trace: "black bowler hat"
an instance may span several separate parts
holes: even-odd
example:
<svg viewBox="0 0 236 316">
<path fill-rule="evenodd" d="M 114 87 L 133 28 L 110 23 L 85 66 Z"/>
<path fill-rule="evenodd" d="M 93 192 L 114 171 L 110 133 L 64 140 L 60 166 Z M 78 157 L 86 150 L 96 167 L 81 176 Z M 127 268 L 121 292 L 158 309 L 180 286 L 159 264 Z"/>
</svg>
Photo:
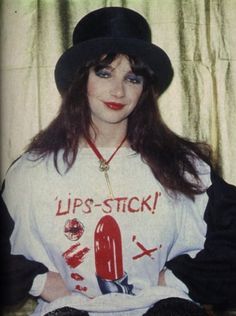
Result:
<svg viewBox="0 0 236 316">
<path fill-rule="evenodd" d="M 108 53 L 117 53 L 140 57 L 155 73 L 158 79 L 158 84 L 159 92 L 162 93 L 167 89 L 173 77 L 173 70 L 168 55 L 159 47 L 151 43 L 151 30 L 146 20 L 138 13 L 130 9 L 119 7 L 106 7 L 91 12 L 82 18 L 75 27 L 73 34 L 73 46 L 64 52 L 57 62 L 55 70 L 55 79 L 57 87 L 60 93 L 65 92 L 69 87 L 78 68 L 84 65 L 90 60 Z"/>
</svg>

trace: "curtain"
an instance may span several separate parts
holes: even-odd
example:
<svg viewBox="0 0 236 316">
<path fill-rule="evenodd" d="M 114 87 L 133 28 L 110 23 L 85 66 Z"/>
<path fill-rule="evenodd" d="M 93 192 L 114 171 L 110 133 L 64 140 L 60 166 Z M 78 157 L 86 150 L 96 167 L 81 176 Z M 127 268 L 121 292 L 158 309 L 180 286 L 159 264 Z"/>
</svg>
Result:
<svg viewBox="0 0 236 316">
<path fill-rule="evenodd" d="M 135 10 L 145 16 L 151 25 L 153 41 L 167 52 L 172 62 L 175 74 L 173 82 L 167 92 L 163 94 L 159 101 L 162 114 L 169 127 L 179 134 L 195 140 L 205 141 L 212 145 L 215 161 L 220 165 L 220 172 L 227 181 L 236 184 L 236 168 L 234 164 L 236 160 L 236 112 L 235 108 L 236 94 L 234 87 L 236 86 L 236 0 L 109 0 L 0 0 L 1 36 L 0 64 L 1 70 L 0 96 L 1 104 L 1 177 L 3 177 L 10 163 L 20 155 L 32 137 L 49 123 L 56 114 L 60 103 L 60 98 L 54 83 L 54 70 L 55 64 L 63 51 L 71 45 L 71 34 L 75 25 L 80 18 L 90 11 L 105 6 L 124 6 Z"/>
<path fill-rule="evenodd" d="M 74 26 L 80 18 L 90 11 L 105 6 L 121 6 L 133 9 L 145 16 L 149 22 L 152 30 L 153 42 L 163 48 L 169 54 L 175 72 L 174 79 L 170 87 L 159 100 L 159 105 L 164 119 L 170 128 L 180 135 L 189 137 L 193 140 L 205 141 L 212 145 L 215 161 L 220 165 L 220 172 L 227 181 L 236 184 L 236 104 L 236 0 L 107 0 L 0 0 L 0 71 L 1 136 L 1 177 L 2 179 L 10 163 L 20 155 L 30 140 L 38 131 L 47 126 L 57 113 L 60 103 L 60 98 L 54 82 L 54 70 L 55 64 L 63 51 L 71 46 L 71 36 Z M 32 305 L 27 305 L 30 310 Z"/>
</svg>

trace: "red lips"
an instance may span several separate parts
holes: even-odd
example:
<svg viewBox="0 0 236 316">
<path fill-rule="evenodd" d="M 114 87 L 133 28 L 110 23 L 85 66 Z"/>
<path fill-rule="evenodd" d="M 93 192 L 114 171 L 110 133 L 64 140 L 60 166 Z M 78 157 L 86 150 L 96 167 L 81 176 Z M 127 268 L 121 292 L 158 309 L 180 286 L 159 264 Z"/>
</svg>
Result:
<svg viewBox="0 0 236 316">
<path fill-rule="evenodd" d="M 105 105 L 109 108 L 113 110 L 121 110 L 125 105 L 125 104 L 113 102 L 104 102 Z"/>
</svg>

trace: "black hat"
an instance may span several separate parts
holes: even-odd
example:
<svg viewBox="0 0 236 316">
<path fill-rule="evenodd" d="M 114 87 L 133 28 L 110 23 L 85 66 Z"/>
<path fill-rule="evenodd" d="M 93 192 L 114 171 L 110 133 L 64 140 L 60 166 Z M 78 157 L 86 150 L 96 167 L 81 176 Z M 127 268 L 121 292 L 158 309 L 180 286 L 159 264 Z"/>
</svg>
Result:
<svg viewBox="0 0 236 316">
<path fill-rule="evenodd" d="M 87 61 L 101 56 L 110 52 L 123 54 L 140 57 L 154 72 L 159 79 L 158 84 L 160 94 L 165 91 L 169 85 L 173 77 L 173 70 L 168 55 L 159 47 L 151 43 L 151 30 L 146 20 L 138 13 L 130 9 L 119 7 L 106 7 L 91 12 L 82 18 L 76 26 L 73 33 L 73 46 L 64 52 L 57 62 L 55 70 L 55 79 L 58 90 L 62 93 L 67 90 L 71 83 L 77 69 L 81 66 L 85 65 Z"/>
</svg>

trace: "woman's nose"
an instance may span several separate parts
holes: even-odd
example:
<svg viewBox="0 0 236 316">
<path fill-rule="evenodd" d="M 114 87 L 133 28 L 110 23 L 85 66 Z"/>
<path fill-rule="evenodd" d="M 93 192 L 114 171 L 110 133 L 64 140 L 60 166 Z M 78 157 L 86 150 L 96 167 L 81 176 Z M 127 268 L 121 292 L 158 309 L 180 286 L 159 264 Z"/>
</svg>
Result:
<svg viewBox="0 0 236 316">
<path fill-rule="evenodd" d="M 120 80 L 114 80 L 110 88 L 110 91 L 111 95 L 119 98 L 123 97 L 125 93 L 124 86 L 124 82 Z"/>
</svg>

